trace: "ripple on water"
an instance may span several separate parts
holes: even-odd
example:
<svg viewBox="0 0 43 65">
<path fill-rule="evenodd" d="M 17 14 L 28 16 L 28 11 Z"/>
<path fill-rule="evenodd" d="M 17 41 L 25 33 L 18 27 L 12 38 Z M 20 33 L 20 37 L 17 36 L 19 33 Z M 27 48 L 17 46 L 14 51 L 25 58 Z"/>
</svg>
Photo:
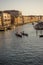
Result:
<svg viewBox="0 0 43 65">
<path fill-rule="evenodd" d="M 26 38 L 24 35 L 22 39 L 17 37 L 16 37 L 14 33 L 16 32 L 14 31 L 5 31 L 4 33 L 0 33 L 0 65 L 43 65 L 43 38 L 41 39 L 37 36 L 36 35 L 36 34 L 32 26 L 30 25 L 32 24 L 28 25 L 30 24 L 23 26 L 20 30 L 22 31 L 23 30 L 29 34 L 28 38 L 27 36 Z M 31 29 L 31 27 L 32 27 L 32 28 Z"/>
</svg>

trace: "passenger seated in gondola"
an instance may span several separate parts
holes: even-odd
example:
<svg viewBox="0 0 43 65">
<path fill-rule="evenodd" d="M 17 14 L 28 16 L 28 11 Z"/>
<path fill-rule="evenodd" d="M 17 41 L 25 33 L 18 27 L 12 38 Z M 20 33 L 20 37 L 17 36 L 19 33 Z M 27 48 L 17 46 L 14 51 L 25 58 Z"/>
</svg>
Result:
<svg viewBox="0 0 43 65">
<path fill-rule="evenodd" d="M 16 32 L 15 34 L 17 37 L 21 37 L 22 39 L 22 35 L 20 33 Z"/>
</svg>

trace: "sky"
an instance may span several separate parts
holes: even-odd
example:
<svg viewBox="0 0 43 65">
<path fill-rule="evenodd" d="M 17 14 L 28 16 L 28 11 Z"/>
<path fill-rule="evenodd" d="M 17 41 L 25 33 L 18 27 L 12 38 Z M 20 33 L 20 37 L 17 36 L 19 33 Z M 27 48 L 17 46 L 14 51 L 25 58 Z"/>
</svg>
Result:
<svg viewBox="0 0 43 65">
<path fill-rule="evenodd" d="M 21 11 L 23 15 L 43 15 L 43 0 L 0 0 L 0 11 L 3 10 L 1 11 L 6 10 L 17 10 Z"/>
</svg>

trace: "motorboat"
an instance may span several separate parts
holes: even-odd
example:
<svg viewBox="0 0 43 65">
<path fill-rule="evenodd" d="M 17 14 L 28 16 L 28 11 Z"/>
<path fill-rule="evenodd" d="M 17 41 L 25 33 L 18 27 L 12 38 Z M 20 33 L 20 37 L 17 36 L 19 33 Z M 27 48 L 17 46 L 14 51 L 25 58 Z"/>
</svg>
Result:
<svg viewBox="0 0 43 65">
<path fill-rule="evenodd" d="M 43 22 L 40 22 L 33 27 L 37 30 L 43 30 Z"/>
</svg>

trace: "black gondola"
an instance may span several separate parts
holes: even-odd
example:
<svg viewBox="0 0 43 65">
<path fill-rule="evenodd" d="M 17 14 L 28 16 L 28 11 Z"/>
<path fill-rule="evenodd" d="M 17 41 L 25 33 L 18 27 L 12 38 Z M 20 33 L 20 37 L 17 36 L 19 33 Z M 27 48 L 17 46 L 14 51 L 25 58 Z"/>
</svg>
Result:
<svg viewBox="0 0 43 65">
<path fill-rule="evenodd" d="M 18 33 L 16 33 L 14 34 L 18 37 L 21 37 L 22 39 L 22 35 Z"/>
<path fill-rule="evenodd" d="M 23 32 L 25 31 L 21 32 L 22 35 L 27 36 L 29 35 L 26 33 Z"/>
<path fill-rule="evenodd" d="M 43 37 L 43 35 L 39 35 L 39 37 Z"/>
</svg>

